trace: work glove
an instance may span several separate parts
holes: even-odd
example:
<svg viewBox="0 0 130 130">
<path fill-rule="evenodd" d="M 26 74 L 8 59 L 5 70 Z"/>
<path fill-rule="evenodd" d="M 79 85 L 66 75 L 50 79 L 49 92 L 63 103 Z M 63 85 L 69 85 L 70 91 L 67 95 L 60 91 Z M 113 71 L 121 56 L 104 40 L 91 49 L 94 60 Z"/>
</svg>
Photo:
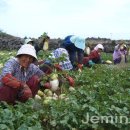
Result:
<svg viewBox="0 0 130 130">
<path fill-rule="evenodd" d="M 88 64 L 89 62 L 89 66 L 92 66 L 96 64 L 91 60 L 89 60 Z"/>
<path fill-rule="evenodd" d="M 72 77 L 68 76 L 66 77 L 67 81 L 68 79 L 69 85 L 73 87 L 75 83 L 74 79 Z"/>
<path fill-rule="evenodd" d="M 62 71 L 62 69 L 60 65 L 58 64 L 54 64 L 54 66 L 58 71 Z"/>
<path fill-rule="evenodd" d="M 84 64 L 78 64 L 78 69 L 81 69 L 82 71 L 83 65 Z"/>
<path fill-rule="evenodd" d="M 10 87 L 15 88 L 21 88 L 22 84 L 19 80 L 10 74 L 9 73 L 5 75 L 2 79 L 3 84 Z"/>
<path fill-rule="evenodd" d="M 42 86 L 46 89 L 50 89 L 51 87 L 50 83 L 48 82 L 47 82 Z"/>
<path fill-rule="evenodd" d="M 18 93 L 18 98 L 19 100 L 24 102 L 25 101 L 29 99 L 30 98 L 32 98 L 32 92 L 28 85 L 27 84 L 23 84 L 23 85 L 20 89 Z"/>
</svg>

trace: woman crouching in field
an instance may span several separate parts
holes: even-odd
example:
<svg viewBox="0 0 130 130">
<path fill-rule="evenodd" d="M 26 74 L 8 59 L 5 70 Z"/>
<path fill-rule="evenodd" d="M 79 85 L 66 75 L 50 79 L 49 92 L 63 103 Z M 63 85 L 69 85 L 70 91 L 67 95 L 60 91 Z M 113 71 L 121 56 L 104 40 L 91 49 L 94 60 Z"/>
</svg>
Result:
<svg viewBox="0 0 130 130">
<path fill-rule="evenodd" d="M 95 64 L 102 63 L 101 57 L 101 53 L 104 49 L 103 45 L 102 44 L 98 44 L 94 49 L 95 50 L 92 50 L 88 56 L 83 58 L 83 65 L 89 67 L 93 66 Z"/>
<path fill-rule="evenodd" d="M 37 60 L 36 52 L 33 46 L 28 44 L 26 44 L 22 46 L 21 47 L 18 51 L 16 57 L 9 59 L 5 64 L 3 68 L 2 73 L 0 76 L 0 84 L 1 82 L 0 89 L 0 101 L 5 101 L 8 103 L 12 103 L 14 104 L 16 100 L 19 101 L 24 102 L 30 98 L 34 97 L 36 94 L 38 90 L 38 85 L 40 81 L 39 78 L 44 74 L 37 66 L 32 63 L 36 60 Z"/>
<path fill-rule="evenodd" d="M 127 61 L 127 53 L 128 55 L 127 46 L 123 43 L 119 43 L 121 44 L 116 45 L 113 53 L 113 58 L 114 64 L 126 63 Z"/>
</svg>

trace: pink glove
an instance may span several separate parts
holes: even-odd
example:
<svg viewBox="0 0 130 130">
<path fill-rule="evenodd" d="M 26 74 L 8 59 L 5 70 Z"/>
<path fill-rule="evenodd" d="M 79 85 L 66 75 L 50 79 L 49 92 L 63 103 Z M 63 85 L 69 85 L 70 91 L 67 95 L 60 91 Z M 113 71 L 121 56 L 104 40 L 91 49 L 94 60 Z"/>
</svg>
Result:
<svg viewBox="0 0 130 130">
<path fill-rule="evenodd" d="M 75 82 L 73 78 L 69 76 L 67 78 L 68 82 L 69 80 L 69 85 L 72 86 L 74 86 Z"/>
<path fill-rule="evenodd" d="M 60 65 L 59 64 L 55 64 L 54 66 L 58 71 L 62 71 L 62 69 Z"/>
<path fill-rule="evenodd" d="M 51 87 L 50 83 L 48 82 L 47 82 L 42 86 L 46 89 L 50 89 Z"/>
<path fill-rule="evenodd" d="M 81 69 L 82 71 L 83 65 L 84 64 L 78 64 L 78 69 Z"/>
</svg>

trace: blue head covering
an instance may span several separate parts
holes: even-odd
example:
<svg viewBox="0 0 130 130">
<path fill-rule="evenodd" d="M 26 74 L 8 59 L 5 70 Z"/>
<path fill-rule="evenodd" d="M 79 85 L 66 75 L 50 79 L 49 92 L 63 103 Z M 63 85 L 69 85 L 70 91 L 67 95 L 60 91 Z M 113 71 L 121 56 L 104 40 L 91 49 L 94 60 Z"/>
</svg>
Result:
<svg viewBox="0 0 130 130">
<path fill-rule="evenodd" d="M 78 36 L 72 36 L 70 39 L 71 42 L 75 44 L 74 45 L 78 48 L 82 49 L 83 51 L 85 48 L 85 39 Z"/>
</svg>

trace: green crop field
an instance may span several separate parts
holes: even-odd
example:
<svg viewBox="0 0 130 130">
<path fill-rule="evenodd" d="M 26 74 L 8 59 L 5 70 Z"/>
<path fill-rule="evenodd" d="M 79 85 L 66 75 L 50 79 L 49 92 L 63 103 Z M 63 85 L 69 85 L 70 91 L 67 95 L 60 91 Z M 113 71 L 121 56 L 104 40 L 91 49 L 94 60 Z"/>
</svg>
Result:
<svg viewBox="0 0 130 130">
<path fill-rule="evenodd" d="M 130 64 L 128 63 L 125 65 L 113 65 L 100 64 L 96 65 L 91 68 L 83 68 L 83 70 L 80 74 L 78 71 L 73 71 L 65 72 L 71 75 L 75 80 L 75 87 L 74 85 L 75 90 L 69 90 L 69 85 L 67 82 L 63 83 L 60 87 L 61 87 L 62 98 L 58 97 L 57 99 L 49 98 L 45 103 L 46 94 L 40 99 L 30 99 L 25 103 L 21 103 L 19 102 L 14 106 L 6 104 L 5 102 L 0 102 L 0 130 L 130 130 L 130 76 L 129 78 L 130 72 Z M 8 59 L 16 54 L 16 52 L 0 51 L 0 69 L 2 69 L 3 65 Z M 107 54 L 103 53 L 102 59 L 107 60 L 112 60 L 112 54 Z M 41 59 L 40 55 L 38 59 Z"/>
</svg>

